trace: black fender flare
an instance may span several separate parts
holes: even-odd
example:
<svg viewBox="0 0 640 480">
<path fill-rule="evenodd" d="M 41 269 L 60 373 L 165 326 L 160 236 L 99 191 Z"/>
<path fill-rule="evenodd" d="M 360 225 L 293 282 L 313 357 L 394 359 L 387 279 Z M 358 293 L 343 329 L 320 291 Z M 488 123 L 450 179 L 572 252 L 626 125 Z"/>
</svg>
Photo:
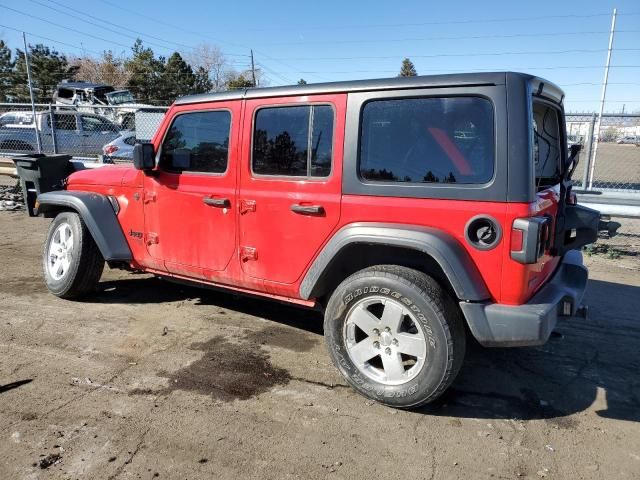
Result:
<svg viewBox="0 0 640 480">
<path fill-rule="evenodd" d="M 40 194 L 37 198 L 38 213 L 53 213 L 63 210 L 72 210 L 78 213 L 87 227 L 98 247 L 105 261 L 132 261 L 132 254 L 113 207 L 105 195 L 92 192 L 62 190 Z"/>
<path fill-rule="evenodd" d="M 483 279 L 469 254 L 453 236 L 437 229 L 412 225 L 380 223 L 353 223 L 342 228 L 334 235 L 318 254 L 302 280 L 299 292 L 302 299 L 310 299 L 315 286 L 336 256 L 343 248 L 353 244 L 372 244 L 396 246 L 420 251 L 432 257 L 439 265 L 450 282 L 459 300 L 467 301 L 482 301 L 491 297 Z"/>
</svg>

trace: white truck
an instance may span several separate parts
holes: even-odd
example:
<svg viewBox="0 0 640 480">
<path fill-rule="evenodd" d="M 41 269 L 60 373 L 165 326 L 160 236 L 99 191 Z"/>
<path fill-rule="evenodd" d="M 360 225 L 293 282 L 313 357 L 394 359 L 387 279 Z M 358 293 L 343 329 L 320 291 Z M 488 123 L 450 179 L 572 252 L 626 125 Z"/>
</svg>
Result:
<svg viewBox="0 0 640 480">
<path fill-rule="evenodd" d="M 120 127 L 109 120 L 99 115 L 74 111 L 58 111 L 53 113 L 53 125 L 50 112 L 37 113 L 35 117 L 35 123 L 15 125 L 10 124 L 0 127 L 0 152 L 11 153 L 30 151 L 37 151 L 37 136 L 39 136 L 43 152 L 50 153 L 57 151 L 80 156 L 86 155 L 91 156 L 102 154 L 102 147 L 116 138 L 120 133 Z"/>
</svg>

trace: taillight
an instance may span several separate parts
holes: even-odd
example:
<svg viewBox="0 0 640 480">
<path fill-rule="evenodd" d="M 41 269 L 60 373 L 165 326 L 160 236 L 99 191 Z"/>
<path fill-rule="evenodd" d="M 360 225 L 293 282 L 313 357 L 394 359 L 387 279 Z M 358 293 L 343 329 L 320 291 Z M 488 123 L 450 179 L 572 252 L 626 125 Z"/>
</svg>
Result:
<svg viewBox="0 0 640 480">
<path fill-rule="evenodd" d="M 119 147 L 115 145 L 108 145 L 104 146 L 103 150 L 106 155 L 110 155 L 118 151 Z"/>
<path fill-rule="evenodd" d="M 511 234 L 511 251 L 521 251 L 523 247 L 523 240 L 524 234 L 523 230 L 518 229 L 514 227 Z"/>
<path fill-rule="evenodd" d="M 550 246 L 551 228 L 551 223 L 549 217 L 533 217 L 529 218 L 519 218 L 514 221 L 511 234 L 511 258 L 519 263 L 528 264 L 535 264 L 543 256 L 545 251 Z"/>
</svg>

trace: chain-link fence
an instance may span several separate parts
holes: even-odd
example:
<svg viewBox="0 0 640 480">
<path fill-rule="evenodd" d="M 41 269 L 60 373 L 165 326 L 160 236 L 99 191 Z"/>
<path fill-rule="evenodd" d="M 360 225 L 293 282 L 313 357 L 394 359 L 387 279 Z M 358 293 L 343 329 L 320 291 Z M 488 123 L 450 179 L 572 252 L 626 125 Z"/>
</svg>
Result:
<svg viewBox="0 0 640 480">
<path fill-rule="evenodd" d="M 0 103 L 0 156 L 33 152 L 70 154 L 75 157 L 107 162 L 131 161 L 135 143 L 150 140 L 158 127 L 168 107 L 138 107 L 134 105 L 116 106 L 91 105 L 81 106 L 65 106 L 46 104 L 35 104 L 35 117 L 31 104 Z"/>
<path fill-rule="evenodd" d="M 595 132 L 597 128 L 597 114 L 567 114 L 566 119 L 569 144 L 576 143 L 582 144 L 583 148 L 580 158 L 581 165 L 574 175 L 575 185 L 584 190 L 601 190 L 640 195 L 640 115 L 633 114 L 603 115 L 600 127 L 600 133 L 596 143 Z"/>
</svg>

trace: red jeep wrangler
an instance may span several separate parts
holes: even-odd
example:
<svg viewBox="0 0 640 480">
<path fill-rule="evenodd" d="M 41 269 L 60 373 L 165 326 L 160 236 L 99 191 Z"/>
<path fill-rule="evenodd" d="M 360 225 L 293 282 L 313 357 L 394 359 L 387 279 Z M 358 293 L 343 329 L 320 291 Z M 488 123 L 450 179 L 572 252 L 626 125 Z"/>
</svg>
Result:
<svg viewBox="0 0 640 480">
<path fill-rule="evenodd" d="M 547 340 L 558 319 L 576 314 L 588 279 L 578 248 L 596 239 L 600 213 L 577 205 L 569 183 L 579 149 L 567 151 L 562 90 L 545 80 L 518 73 L 485 73 L 357 81 L 205 94 L 181 98 L 170 108 L 152 143 L 135 145 L 134 166 L 112 166 L 72 173 L 63 190 L 40 194 L 36 204 L 39 213 L 53 218 L 42 256 L 48 290 L 62 298 L 80 297 L 95 289 L 105 264 L 152 273 L 166 278 L 233 290 L 323 309 L 326 344 L 336 366 L 357 392 L 387 405 L 408 408 L 434 401 L 452 382 L 462 365 L 468 333 L 484 346 L 540 345 Z"/>
</svg>

